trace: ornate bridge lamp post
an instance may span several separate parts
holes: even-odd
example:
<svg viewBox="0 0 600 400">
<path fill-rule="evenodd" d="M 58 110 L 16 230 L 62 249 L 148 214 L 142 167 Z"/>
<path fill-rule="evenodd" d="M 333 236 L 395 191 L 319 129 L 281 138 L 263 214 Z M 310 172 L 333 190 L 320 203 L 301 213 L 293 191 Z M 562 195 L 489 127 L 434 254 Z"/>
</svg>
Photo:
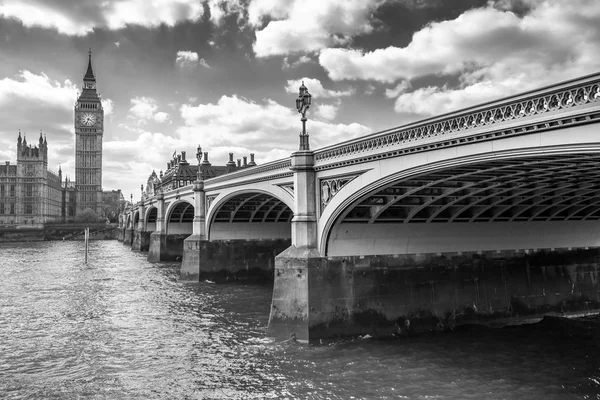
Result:
<svg viewBox="0 0 600 400">
<path fill-rule="evenodd" d="M 296 101 L 296 107 L 299 113 L 303 114 L 302 115 L 301 119 L 303 127 L 300 136 L 300 143 L 299 150 L 303 151 L 307 151 L 310 149 L 309 144 L 309 137 L 306 131 L 306 120 L 307 122 L 306 114 L 311 104 L 311 96 L 303 82 L 299 89 L 299 95 Z"/>
<path fill-rule="evenodd" d="M 199 181 L 203 181 L 203 173 L 201 168 L 202 156 L 202 149 L 200 145 L 200 143 L 197 148 L 196 157 L 198 163 L 197 180 Z"/>
</svg>

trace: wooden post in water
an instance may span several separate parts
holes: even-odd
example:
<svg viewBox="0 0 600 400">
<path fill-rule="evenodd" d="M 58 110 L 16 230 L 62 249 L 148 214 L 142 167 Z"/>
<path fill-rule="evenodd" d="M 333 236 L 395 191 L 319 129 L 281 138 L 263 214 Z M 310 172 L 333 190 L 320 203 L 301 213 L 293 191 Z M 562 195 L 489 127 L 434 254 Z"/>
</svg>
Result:
<svg viewBox="0 0 600 400">
<path fill-rule="evenodd" d="M 89 236 L 89 228 L 85 228 L 84 234 L 85 240 L 85 264 L 87 264 L 88 258 L 88 252 L 89 246 L 88 248 Z"/>
</svg>

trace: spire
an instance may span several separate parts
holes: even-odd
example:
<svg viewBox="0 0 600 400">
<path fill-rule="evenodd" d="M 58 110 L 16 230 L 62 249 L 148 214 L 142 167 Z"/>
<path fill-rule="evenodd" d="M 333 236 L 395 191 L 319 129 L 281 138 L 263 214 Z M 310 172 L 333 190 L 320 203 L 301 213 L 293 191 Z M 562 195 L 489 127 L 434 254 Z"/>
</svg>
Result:
<svg viewBox="0 0 600 400">
<path fill-rule="evenodd" d="M 42 130 L 40 130 L 40 132 L 39 143 L 42 144 L 43 142 L 43 137 Z"/>
<path fill-rule="evenodd" d="M 21 132 L 19 128 L 19 132 L 18 141 L 20 144 L 22 141 Z"/>
<path fill-rule="evenodd" d="M 92 52 L 90 47 L 89 52 L 89 58 L 88 65 L 86 73 L 84 77 L 84 81 L 95 81 L 95 78 L 92 67 L 91 56 Z"/>
</svg>

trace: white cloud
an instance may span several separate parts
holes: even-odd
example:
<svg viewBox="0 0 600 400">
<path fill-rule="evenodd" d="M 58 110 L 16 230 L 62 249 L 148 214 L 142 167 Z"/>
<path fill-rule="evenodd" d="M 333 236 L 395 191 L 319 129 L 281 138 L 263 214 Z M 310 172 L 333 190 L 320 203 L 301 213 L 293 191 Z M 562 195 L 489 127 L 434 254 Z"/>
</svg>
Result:
<svg viewBox="0 0 600 400">
<path fill-rule="evenodd" d="M 5 78 L 0 81 L 0 105 L 7 105 L 11 103 L 17 98 L 41 104 L 41 106 L 51 106 L 69 110 L 73 108 L 77 97 L 77 86 L 67 79 L 63 83 L 50 79 L 43 71 L 39 76 L 27 70 L 24 70 L 17 74 L 17 79 Z"/>
<path fill-rule="evenodd" d="M 320 98 L 327 98 L 349 96 L 355 92 L 355 88 L 350 88 L 344 91 L 338 91 L 327 89 L 325 89 L 319 79 L 303 77 L 302 79 L 290 80 L 287 81 L 287 85 L 285 89 L 287 93 L 298 94 L 299 88 L 303 82 L 312 96 L 314 100 Z"/>
<path fill-rule="evenodd" d="M 320 104 L 316 106 L 316 108 L 315 115 L 323 119 L 330 121 L 335 119 L 339 107 L 339 103 L 336 105 L 332 105 Z"/>
<path fill-rule="evenodd" d="M 14 18 L 20 20 L 26 27 L 38 27 L 55 29 L 62 34 L 82 36 L 92 32 L 94 28 L 107 27 L 114 30 L 123 28 L 128 25 L 139 25 L 149 27 L 154 27 L 162 24 L 173 26 L 179 22 L 186 20 L 196 21 L 203 15 L 203 7 L 201 2 L 194 0 L 109 0 L 85 6 L 85 14 L 83 14 L 80 7 L 53 7 L 36 2 L 31 4 L 18 0 L 4 0 L 0 6 L 0 16 L 7 18 Z"/>
<path fill-rule="evenodd" d="M 405 47 L 390 47 L 367 52 L 351 49 L 332 48 L 323 50 L 318 60 L 333 80 L 371 80 L 388 83 L 430 75 L 458 78 L 459 85 L 421 88 L 411 93 L 399 89 L 395 109 L 399 112 L 417 112 L 425 114 L 435 114 L 566 79 L 597 71 L 600 67 L 600 23 L 600 2 L 588 0 L 574 0 L 567 3 L 559 0 L 527 0 L 523 2 L 531 10 L 522 17 L 505 10 L 507 2 L 499 5 L 491 2 L 485 7 L 467 11 L 454 20 L 431 23 L 413 35 L 412 41 Z M 396 90 L 387 90 L 388 97 L 394 96 Z"/>
<path fill-rule="evenodd" d="M 299 114 L 290 107 L 285 107 L 274 101 L 269 99 L 259 103 L 235 95 L 233 96 L 222 96 L 216 104 L 201 104 L 197 106 L 183 105 L 180 110 L 185 126 L 178 129 L 181 140 L 187 143 L 196 143 L 201 132 L 202 145 L 205 149 L 235 147 L 250 149 L 257 154 L 257 159 L 264 161 L 276 158 L 281 154 L 288 155 L 298 148 L 298 135 L 302 128 Z M 312 148 L 317 148 L 351 138 L 369 133 L 371 129 L 359 124 L 333 124 L 308 118 L 307 126 Z"/>
<path fill-rule="evenodd" d="M 399 96 L 400 94 L 412 89 L 412 86 L 410 82 L 406 80 L 404 80 L 398 84 L 395 88 L 391 89 L 386 89 L 385 94 L 386 98 L 395 98 Z"/>
<path fill-rule="evenodd" d="M 210 68 L 204 58 L 199 58 L 198 53 L 190 51 L 178 51 L 176 57 L 176 63 L 181 67 L 194 67 L 200 65 L 207 68 Z"/>
<path fill-rule="evenodd" d="M 194 0 L 122 0 L 120 1 L 114 1 L 104 7 L 99 7 L 103 12 L 103 17 L 108 27 L 114 30 L 123 28 L 127 25 L 139 25 L 149 27 L 154 27 L 164 24 L 168 26 L 174 26 L 179 22 L 187 20 L 198 21 L 203 14 L 203 7 L 201 2 Z"/>
<path fill-rule="evenodd" d="M 312 60 L 309 56 L 302 55 L 295 61 L 290 64 L 288 60 L 288 57 L 284 57 L 282 64 L 282 68 L 286 69 L 290 68 L 294 68 L 302 64 L 312 62 Z"/>
<path fill-rule="evenodd" d="M 132 106 L 129 110 L 128 118 L 136 120 L 138 125 L 145 125 L 149 121 L 162 122 L 166 122 L 170 120 L 170 115 L 165 112 L 157 112 L 158 106 L 153 98 L 145 97 L 136 97 L 131 99 L 130 102 Z"/>
<path fill-rule="evenodd" d="M 328 46 L 348 43 L 354 35 L 372 32 L 371 20 L 371 14 L 383 0 L 292 0 L 284 2 L 272 0 L 252 0 L 248 7 L 248 19 L 250 24 L 258 28 L 255 32 L 256 40 L 253 46 L 255 54 L 259 57 L 266 57 L 276 55 L 284 55 L 300 52 L 311 52 L 320 50 Z M 271 19 L 264 27 L 260 28 L 266 19 Z"/>
<path fill-rule="evenodd" d="M 114 102 L 110 99 L 106 98 L 102 98 L 101 101 L 105 116 L 107 116 L 112 115 L 114 108 Z"/>
<path fill-rule="evenodd" d="M 120 47 L 121 43 L 118 41 L 114 42 L 114 43 L 116 47 Z"/>
<path fill-rule="evenodd" d="M 239 15 L 238 19 L 243 15 L 244 7 L 242 1 L 238 0 L 207 0 L 207 4 L 210 12 L 210 17 L 211 21 L 217 25 L 220 25 L 224 17 L 229 14 L 236 13 Z"/>
</svg>

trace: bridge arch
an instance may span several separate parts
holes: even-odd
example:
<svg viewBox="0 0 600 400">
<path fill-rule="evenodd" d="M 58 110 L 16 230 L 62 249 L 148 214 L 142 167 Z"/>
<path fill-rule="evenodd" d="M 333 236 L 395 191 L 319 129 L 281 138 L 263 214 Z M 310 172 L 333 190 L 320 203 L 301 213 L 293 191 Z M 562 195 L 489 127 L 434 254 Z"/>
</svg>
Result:
<svg viewBox="0 0 600 400">
<path fill-rule="evenodd" d="M 587 234 L 595 237 L 585 242 L 599 242 L 593 232 L 599 224 L 588 222 L 600 219 L 600 145 L 592 143 L 588 145 L 539 146 L 535 148 L 485 152 L 455 157 L 448 157 L 396 170 L 389 169 L 369 170 L 343 187 L 326 207 L 319 221 L 319 244 L 321 253 L 328 256 L 347 255 L 364 245 L 357 255 L 420 253 L 431 249 L 434 253 L 460 250 L 459 241 L 450 240 L 447 246 L 436 241 L 438 232 L 446 238 L 464 235 L 474 241 L 464 251 L 499 250 L 505 245 L 518 250 L 518 238 L 501 243 L 492 243 L 502 236 L 511 237 L 515 224 L 521 223 L 521 234 L 535 236 L 537 231 L 552 222 L 562 222 L 562 232 L 570 230 L 575 242 Z M 540 236 L 530 248 L 553 247 L 553 238 L 544 238 Z M 576 226 L 573 221 L 588 221 Z"/>
<path fill-rule="evenodd" d="M 291 220 L 293 216 L 293 202 L 286 196 L 281 196 L 265 190 L 257 189 L 240 190 L 221 195 L 214 199 L 214 203 L 210 204 L 207 216 L 207 234 L 210 240 L 247 239 L 283 239 L 291 237 Z"/>
<path fill-rule="evenodd" d="M 145 230 L 148 232 L 152 232 L 156 231 L 156 224 L 158 215 L 158 211 L 157 207 L 153 206 L 149 206 L 146 210 L 144 217 L 145 219 Z"/>
<path fill-rule="evenodd" d="M 126 229 L 131 229 L 132 227 L 132 217 L 133 217 L 131 213 L 128 213 L 127 216 L 125 225 Z"/>
<path fill-rule="evenodd" d="M 140 219 L 140 213 L 139 208 L 137 211 L 136 209 L 133 215 L 132 224 L 132 229 L 137 229 L 138 223 Z"/>
<path fill-rule="evenodd" d="M 184 199 L 170 203 L 165 213 L 166 217 L 165 220 L 166 226 L 165 230 L 166 234 L 193 234 L 194 205 Z"/>
</svg>

